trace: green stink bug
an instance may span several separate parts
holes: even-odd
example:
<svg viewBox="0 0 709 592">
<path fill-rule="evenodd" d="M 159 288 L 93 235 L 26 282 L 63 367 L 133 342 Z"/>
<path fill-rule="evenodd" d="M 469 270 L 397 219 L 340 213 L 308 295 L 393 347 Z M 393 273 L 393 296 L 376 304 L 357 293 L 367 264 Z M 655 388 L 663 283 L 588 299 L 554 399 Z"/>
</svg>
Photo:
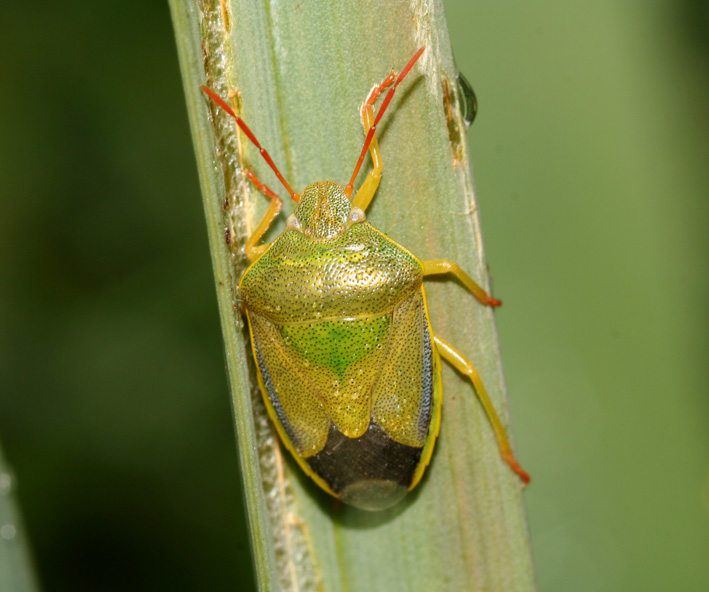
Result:
<svg viewBox="0 0 709 592">
<path fill-rule="evenodd" d="M 500 420 L 473 364 L 458 350 L 432 332 L 423 281 L 426 276 L 452 272 L 482 305 L 500 305 L 455 264 L 445 260 L 422 261 L 367 222 L 365 212 L 378 186 L 383 169 L 375 131 L 396 89 L 424 51 L 421 47 L 398 75 L 394 71 L 371 91 L 360 112 L 367 137 L 349 183 L 344 187 L 332 181 L 311 184 L 300 194 L 294 192 L 246 124 L 219 96 L 205 86 L 201 88 L 232 117 L 260 152 L 298 207 L 286 221 L 286 230 L 270 244 L 258 244 L 282 207 L 282 200 L 250 171 L 244 171 L 257 188 L 272 200 L 268 210 L 244 246 L 250 264 L 239 281 L 239 292 L 248 321 L 260 388 L 270 416 L 282 440 L 302 469 L 325 491 L 351 505 L 372 511 L 392 506 L 417 485 L 429 463 L 440 427 L 442 394 L 440 373 L 441 357 L 470 379 L 494 429 L 502 457 L 526 484 L 530 480 L 515 459 Z M 354 196 L 353 185 L 368 150 L 374 166 Z M 373 105 L 388 88 L 375 118 Z"/>
</svg>

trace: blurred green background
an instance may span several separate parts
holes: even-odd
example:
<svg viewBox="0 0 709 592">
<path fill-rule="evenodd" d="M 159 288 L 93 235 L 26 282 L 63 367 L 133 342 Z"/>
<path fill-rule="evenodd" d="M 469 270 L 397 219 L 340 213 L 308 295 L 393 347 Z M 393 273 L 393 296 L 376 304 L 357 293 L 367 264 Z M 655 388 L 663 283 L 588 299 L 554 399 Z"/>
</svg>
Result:
<svg viewBox="0 0 709 592">
<path fill-rule="evenodd" d="M 707 348 L 709 169 L 709 5 L 701 0 L 600 0 L 596 2 L 459 2 L 445 2 L 457 63 L 475 88 L 479 102 L 478 118 L 468 133 L 494 291 L 506 302 L 497 315 L 519 458 L 534 477 L 526 496 L 541 591 L 709 590 L 709 414 Z M 253 587 L 210 259 L 169 14 L 164 2 L 66 0 L 8 4 L 0 21 L 0 189 L 0 437 L 18 483 L 17 493 L 40 576 L 47 590 L 249 590 Z"/>
</svg>

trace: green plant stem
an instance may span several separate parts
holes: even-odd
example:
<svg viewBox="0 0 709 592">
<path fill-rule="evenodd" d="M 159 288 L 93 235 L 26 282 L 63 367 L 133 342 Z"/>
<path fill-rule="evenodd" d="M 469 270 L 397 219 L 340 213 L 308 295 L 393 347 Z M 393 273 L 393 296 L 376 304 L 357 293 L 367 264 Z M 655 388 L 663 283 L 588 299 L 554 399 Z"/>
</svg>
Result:
<svg viewBox="0 0 709 592">
<path fill-rule="evenodd" d="M 0 450 L 0 589 L 4 592 L 32 592 L 39 590 L 30 555 L 24 529 L 20 519 L 19 513 L 13 501 L 14 477 L 6 466 L 1 447 Z"/>
<path fill-rule="evenodd" d="M 486 590 L 534 591 L 534 578 L 520 481 L 500 458 L 492 430 L 469 382 L 449 368 L 444 369 L 443 425 L 432 463 L 421 485 L 399 505 L 385 512 L 369 513 L 335 505 L 280 452 L 253 389 L 235 286 L 246 262 L 240 247 L 268 202 L 244 183 L 239 171 L 248 166 L 270 187 L 279 187 L 257 151 L 237 135 L 233 122 L 209 105 L 197 88 L 206 83 L 224 97 L 239 88 L 235 106 L 297 192 L 314 181 L 333 180 L 346 184 L 364 140 L 357 109 L 374 83 L 380 82 L 394 66 L 400 68 L 421 45 L 428 48 L 387 112 L 378 132 L 385 172 L 367 219 L 423 259 L 449 258 L 485 285 L 487 275 L 456 87 L 457 77 L 440 0 L 378 3 L 361 1 L 266 3 L 170 0 L 204 198 L 231 384 L 236 428 L 259 587 L 264 590 Z M 473 359 L 506 426 L 507 420 L 505 392 L 492 310 L 476 303 L 455 281 L 432 281 L 427 288 L 433 328 Z M 273 232 L 283 229 L 283 215 Z M 293 204 L 284 204 L 286 216 Z"/>
</svg>

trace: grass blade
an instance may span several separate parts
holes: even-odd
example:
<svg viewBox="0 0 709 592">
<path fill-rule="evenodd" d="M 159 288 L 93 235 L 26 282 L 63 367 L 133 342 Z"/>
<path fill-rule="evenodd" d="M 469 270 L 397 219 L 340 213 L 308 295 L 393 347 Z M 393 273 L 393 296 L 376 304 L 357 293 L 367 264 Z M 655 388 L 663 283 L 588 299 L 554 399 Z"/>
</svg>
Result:
<svg viewBox="0 0 709 592">
<path fill-rule="evenodd" d="M 33 568 L 23 527 L 16 507 L 12 498 L 13 483 L 14 479 L 7 467 L 0 447 L 0 589 L 4 592 L 32 592 L 39 590 Z"/>
<path fill-rule="evenodd" d="M 443 427 L 432 465 L 422 483 L 404 502 L 386 512 L 366 513 L 345 507 L 338 509 L 286 458 L 282 458 L 248 375 L 249 366 L 234 288 L 246 262 L 239 248 L 268 203 L 244 183 L 239 171 L 246 166 L 274 188 L 273 175 L 254 149 L 236 135 L 234 123 L 208 105 L 197 89 L 205 82 L 223 97 L 238 88 L 237 108 L 297 192 L 313 181 L 334 180 L 346 184 L 364 139 L 357 111 L 370 88 L 394 67 L 401 68 L 419 46 L 428 48 L 387 111 L 378 134 L 384 162 L 384 178 L 367 216 L 371 222 L 423 258 L 449 258 L 485 284 L 487 275 L 463 130 L 455 69 L 440 1 L 263 3 L 204 0 L 197 6 L 184 0 L 170 0 L 204 197 L 231 383 L 236 427 L 260 589 L 323 590 L 535 590 L 520 482 L 501 460 L 490 427 L 469 383 L 445 367 Z M 434 330 L 470 356 L 475 362 L 506 424 L 505 392 L 492 311 L 480 306 L 453 281 L 432 281 L 427 289 Z M 225 230 L 227 226 L 232 248 L 226 247 Z M 285 215 L 273 231 L 281 232 Z"/>
</svg>

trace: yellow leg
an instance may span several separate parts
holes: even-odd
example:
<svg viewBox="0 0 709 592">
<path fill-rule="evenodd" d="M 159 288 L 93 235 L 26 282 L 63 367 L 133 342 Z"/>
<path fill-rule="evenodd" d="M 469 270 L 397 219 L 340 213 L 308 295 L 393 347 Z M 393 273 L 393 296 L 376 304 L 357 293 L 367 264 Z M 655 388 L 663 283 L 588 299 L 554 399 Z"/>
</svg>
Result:
<svg viewBox="0 0 709 592">
<path fill-rule="evenodd" d="M 520 466 L 514 457 L 513 453 L 501 421 L 483 384 L 477 371 L 470 360 L 450 344 L 434 335 L 434 341 L 440 355 L 457 370 L 468 377 L 473 384 L 479 399 L 493 428 L 502 458 L 522 480 L 525 485 L 529 483 L 530 477 Z"/>
<path fill-rule="evenodd" d="M 501 306 L 502 302 L 489 296 L 486 291 L 482 288 L 455 263 L 445 260 L 432 260 L 423 262 L 424 269 L 423 276 L 449 273 L 453 273 L 474 296 L 481 304 L 487 305 L 493 307 Z"/>
<path fill-rule="evenodd" d="M 373 147 L 371 142 L 375 141 L 376 128 L 390 103 L 397 87 L 407 75 L 425 50 L 425 46 L 420 48 L 412 57 L 398 76 L 393 70 L 380 86 L 375 86 L 370 93 L 363 110 L 374 105 L 381 92 L 391 86 L 388 91 L 377 114 L 372 123 L 366 123 L 363 114 L 363 122 L 366 133 L 365 141 L 351 177 L 344 190 L 346 197 L 351 198 L 355 181 L 359 173 L 367 152 L 375 149 L 378 155 L 378 148 L 375 143 Z M 356 205 L 361 205 L 361 210 L 370 202 L 379 179 L 368 183 L 364 191 L 360 190 L 361 195 L 356 196 Z"/>
<path fill-rule="evenodd" d="M 245 170 L 244 173 L 262 193 L 272 200 L 266 212 L 257 226 L 245 244 L 245 251 L 247 258 L 251 261 L 255 260 L 269 248 L 270 244 L 256 245 L 268 229 L 282 207 L 282 200 L 267 186 L 259 181 L 255 174 L 249 170 Z"/>
<path fill-rule="evenodd" d="M 355 195 L 352 201 L 352 205 L 365 211 L 370 203 L 378 187 L 382 173 L 382 168 L 381 154 L 379 150 L 377 139 L 375 134 L 372 139 L 369 150 L 373 165 L 362 185 Z M 374 120 L 373 105 L 367 102 L 362 106 L 361 116 L 364 129 L 366 134 L 372 125 Z"/>
<path fill-rule="evenodd" d="M 364 182 L 353 198 L 352 204 L 365 212 L 372 199 L 380 181 L 383 167 L 377 139 L 375 134 L 372 138 L 369 150 L 373 165 Z M 367 134 L 374 123 L 374 115 L 373 106 L 380 94 L 396 80 L 397 74 L 392 70 L 388 77 L 379 85 L 372 88 L 367 99 L 363 105 L 360 113 L 365 135 Z"/>
</svg>

